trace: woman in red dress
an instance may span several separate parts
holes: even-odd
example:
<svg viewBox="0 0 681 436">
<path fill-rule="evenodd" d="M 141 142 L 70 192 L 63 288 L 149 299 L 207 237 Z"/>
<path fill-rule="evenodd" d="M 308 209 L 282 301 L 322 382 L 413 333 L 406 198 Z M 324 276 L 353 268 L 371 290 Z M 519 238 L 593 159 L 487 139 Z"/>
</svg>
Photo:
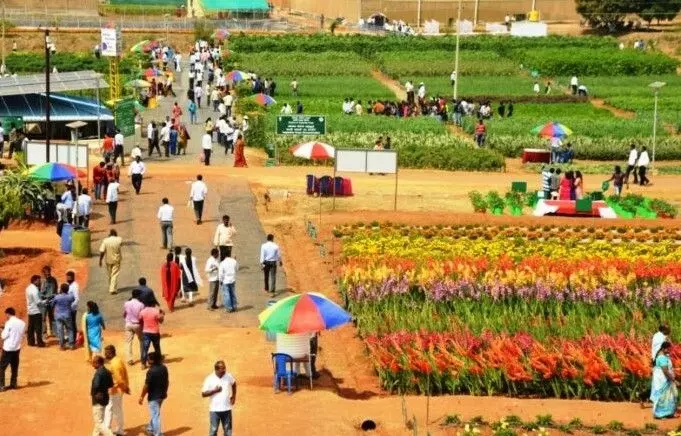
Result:
<svg viewBox="0 0 681 436">
<path fill-rule="evenodd" d="M 245 143 L 242 135 L 240 134 L 237 140 L 235 145 L 234 160 L 234 167 L 248 167 L 245 157 L 244 153 Z"/>
<path fill-rule="evenodd" d="M 571 191 L 573 188 L 574 178 L 574 174 L 572 171 L 568 171 L 563 178 L 560 183 L 559 190 L 559 200 L 571 200 Z"/>
<path fill-rule="evenodd" d="M 181 272 L 178 266 L 174 261 L 174 254 L 169 252 L 166 258 L 166 262 L 162 265 L 160 273 L 161 273 L 161 278 L 163 294 L 162 294 L 171 313 L 174 309 L 174 305 L 176 297 L 179 291 L 179 287 Z"/>
</svg>

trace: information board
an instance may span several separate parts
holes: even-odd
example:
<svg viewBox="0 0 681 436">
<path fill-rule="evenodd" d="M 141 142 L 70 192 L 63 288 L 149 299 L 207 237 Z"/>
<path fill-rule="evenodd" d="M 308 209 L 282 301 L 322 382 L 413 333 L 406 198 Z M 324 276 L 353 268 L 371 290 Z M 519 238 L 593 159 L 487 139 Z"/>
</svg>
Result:
<svg viewBox="0 0 681 436">
<path fill-rule="evenodd" d="M 88 168 L 88 146 L 85 144 L 60 144 L 51 143 L 50 148 L 50 161 L 69 165 L 86 169 Z M 28 166 L 37 165 L 41 165 L 46 163 L 45 143 L 32 141 L 27 144 L 27 149 L 23 151 L 26 153 L 26 162 Z"/>
<path fill-rule="evenodd" d="M 110 28 L 101 28 L 100 52 L 102 56 L 116 57 L 121 55 L 121 48 L 122 40 L 121 35 L 120 28 L 116 27 L 112 27 Z"/>
<path fill-rule="evenodd" d="M 326 119 L 324 116 L 314 115 L 282 115 L 277 117 L 277 134 L 290 135 L 322 135 L 326 134 Z"/>
<path fill-rule="evenodd" d="M 124 136 L 132 136 L 135 132 L 135 111 L 134 98 L 130 97 L 122 100 L 116 103 L 114 111 L 115 122 L 116 126 Z"/>
</svg>

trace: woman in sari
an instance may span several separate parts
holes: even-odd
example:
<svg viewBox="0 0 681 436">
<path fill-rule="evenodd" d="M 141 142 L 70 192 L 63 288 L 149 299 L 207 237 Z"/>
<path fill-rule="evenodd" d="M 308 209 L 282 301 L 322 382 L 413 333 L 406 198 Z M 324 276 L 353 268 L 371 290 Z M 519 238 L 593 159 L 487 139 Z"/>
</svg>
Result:
<svg viewBox="0 0 681 436">
<path fill-rule="evenodd" d="M 675 383 L 675 379 L 672 364 L 670 357 L 671 343 L 666 340 L 661 346 L 655 357 L 650 398 L 653 404 L 653 417 L 659 419 L 674 418 L 678 401 L 678 392 Z"/>
<path fill-rule="evenodd" d="M 244 153 L 245 143 L 243 137 L 240 133 L 235 144 L 234 161 L 234 167 L 248 167 L 245 157 Z"/>
<path fill-rule="evenodd" d="M 101 354 L 102 350 L 103 336 L 103 331 L 105 328 L 105 324 L 102 316 L 99 311 L 98 305 L 92 301 L 87 301 L 87 311 L 82 318 L 82 326 L 84 341 L 84 347 L 87 353 L 88 361 L 91 361 L 93 353 L 97 354 Z"/>
<path fill-rule="evenodd" d="M 162 265 L 161 270 L 162 294 L 167 304 L 169 310 L 171 313 L 174 309 L 175 300 L 180 288 L 180 269 L 174 261 L 174 257 L 173 253 L 167 253 L 166 262 Z"/>
<path fill-rule="evenodd" d="M 198 287 L 202 286 L 202 282 L 199 271 L 197 268 L 196 258 L 192 254 L 191 248 L 186 248 L 184 256 L 180 256 L 180 261 L 182 276 L 182 287 L 184 294 L 184 298 L 188 300 L 190 306 L 193 306 L 194 295 L 198 292 Z"/>
</svg>

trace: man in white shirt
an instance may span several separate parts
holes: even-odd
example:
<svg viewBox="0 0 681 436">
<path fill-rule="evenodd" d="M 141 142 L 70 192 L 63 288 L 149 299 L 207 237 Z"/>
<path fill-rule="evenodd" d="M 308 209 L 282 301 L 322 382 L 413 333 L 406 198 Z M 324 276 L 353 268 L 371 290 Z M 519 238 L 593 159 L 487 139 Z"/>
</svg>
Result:
<svg viewBox="0 0 681 436">
<path fill-rule="evenodd" d="M 650 163 L 650 159 L 647 151 L 647 147 L 644 146 L 639 156 L 637 166 L 638 164 L 639 178 L 639 184 L 642 186 L 649 184 L 649 180 L 646 175 L 647 167 Z"/>
<path fill-rule="evenodd" d="M 229 118 L 230 117 L 232 113 L 233 97 L 230 92 L 226 92 L 228 93 L 223 97 L 223 103 L 225 104 L 226 108 L 226 114 Z"/>
<path fill-rule="evenodd" d="M 216 248 L 212 248 L 210 257 L 207 260 L 204 270 L 207 276 L 209 287 L 207 302 L 207 309 L 211 311 L 218 308 L 217 304 L 218 294 L 220 286 L 219 275 L 219 267 L 220 263 L 219 258 L 219 250 Z"/>
<path fill-rule="evenodd" d="M 77 332 L 77 313 L 79 301 L 79 284 L 75 280 L 75 273 L 72 269 L 66 272 L 66 282 L 69 287 L 68 294 L 73 296 L 74 300 L 71 306 L 71 327 L 73 332 Z"/>
<path fill-rule="evenodd" d="M 106 200 L 108 211 L 110 218 L 110 224 L 116 224 L 116 215 L 119 196 L 119 190 L 120 184 L 115 180 L 110 182 L 107 186 L 106 196 Z"/>
<path fill-rule="evenodd" d="M 131 183 L 137 195 L 139 195 L 141 189 L 143 178 L 144 173 L 145 175 L 146 169 L 145 164 L 141 161 L 141 157 L 137 156 L 134 161 L 129 168 L 128 173 L 131 178 Z"/>
<path fill-rule="evenodd" d="M 124 166 L 124 137 L 118 128 L 114 137 L 114 152 L 113 161 L 115 164 L 117 159 L 120 155 L 121 161 L 121 166 Z"/>
<path fill-rule="evenodd" d="M 197 105 L 198 108 L 201 108 L 201 100 L 204 91 L 202 87 L 199 83 L 201 82 L 199 80 L 196 86 L 195 84 L 194 91 L 195 101 Z"/>
<path fill-rule="evenodd" d="M 636 169 L 636 163 L 638 159 L 638 153 L 636 149 L 636 145 L 632 143 L 630 146 L 630 151 L 627 164 L 626 175 L 625 183 L 628 185 L 629 181 L 629 177 L 632 172 L 634 177 L 634 184 L 638 184 L 638 175 Z"/>
<path fill-rule="evenodd" d="M 203 182 L 203 178 L 201 174 L 198 174 L 196 180 L 196 181 L 192 183 L 189 195 L 189 199 L 193 202 L 193 206 L 196 219 L 196 223 L 200 225 L 202 222 L 202 216 L 205 198 L 206 198 L 208 190 L 207 189 L 207 185 Z"/>
<path fill-rule="evenodd" d="M 165 157 L 169 157 L 169 149 L 170 133 L 171 127 L 170 129 L 170 124 L 169 122 L 165 122 L 163 127 L 160 132 L 161 139 L 161 143 L 164 149 Z"/>
<path fill-rule="evenodd" d="M 84 188 L 79 196 L 78 195 L 76 208 L 78 220 L 78 224 L 88 229 L 90 216 L 92 209 L 92 198 L 88 195 L 89 193 L 87 188 Z"/>
<path fill-rule="evenodd" d="M 39 294 L 39 289 L 41 278 L 39 275 L 33 275 L 30 280 L 30 283 L 25 292 L 26 298 L 28 320 L 27 341 L 29 346 L 45 347 L 42 335 L 43 330 L 42 325 L 42 317 L 41 308 L 45 303 L 45 301 L 41 300 Z"/>
<path fill-rule="evenodd" d="M 225 147 L 225 155 L 227 154 L 227 150 L 226 146 L 227 140 L 227 128 L 228 126 L 225 117 L 220 117 L 217 121 L 215 126 L 218 131 L 218 142 L 221 146 Z"/>
<path fill-rule="evenodd" d="M 292 91 L 292 95 L 294 96 L 298 96 L 298 89 L 299 85 L 298 81 L 294 78 L 290 85 Z"/>
<path fill-rule="evenodd" d="M 457 77 L 457 73 L 454 69 L 450 75 L 450 83 L 453 88 L 456 82 Z"/>
<path fill-rule="evenodd" d="M 161 240 L 162 242 L 162 249 L 173 249 L 173 222 L 174 208 L 169 203 L 169 199 L 164 197 L 162 200 L 162 205 L 158 208 L 157 217 L 160 223 L 162 236 Z"/>
<path fill-rule="evenodd" d="M 209 408 L 210 424 L 209 435 L 217 435 L 221 423 L 225 435 L 232 435 L 232 409 L 236 400 L 237 386 L 235 378 L 229 373 L 226 372 L 226 366 L 223 360 L 218 360 L 214 366 L 214 372 L 206 378 L 203 384 L 201 394 L 203 398 L 210 398 Z"/>
<path fill-rule="evenodd" d="M 419 85 L 418 92 L 418 98 L 421 100 L 425 99 L 426 93 L 426 88 L 424 83 L 422 81 Z"/>
<path fill-rule="evenodd" d="M 572 95 L 577 95 L 577 94 L 579 83 L 577 76 L 575 75 L 574 77 L 573 75 L 570 81 L 570 84 L 572 92 Z"/>
<path fill-rule="evenodd" d="M 15 308 L 9 307 L 5 311 L 6 321 L 0 335 L 3 341 L 2 352 L 0 359 L 0 393 L 8 389 L 17 389 L 17 383 L 20 351 L 26 324 L 16 316 Z M 9 386 L 5 386 L 5 371 L 9 365 L 11 373 Z"/>
<path fill-rule="evenodd" d="M 130 157 L 134 160 L 138 157 L 142 157 L 142 151 L 140 147 L 136 143 L 130 153 Z"/>
<path fill-rule="evenodd" d="M 276 278 L 277 264 L 282 265 L 279 246 L 274 241 L 274 234 L 268 234 L 266 242 L 262 244 L 260 252 L 260 264 L 264 274 L 264 291 L 269 292 L 274 296 L 276 289 Z"/>
<path fill-rule="evenodd" d="M 289 103 L 285 103 L 283 107 L 281 108 L 280 113 L 285 114 L 285 115 L 292 114 L 292 108 Z"/>
<path fill-rule="evenodd" d="M 235 292 L 236 276 L 239 267 L 237 261 L 229 255 L 219 263 L 218 278 L 222 287 L 223 295 L 223 303 L 224 307 L 227 312 L 235 312 L 237 309 L 237 300 Z"/>
<path fill-rule="evenodd" d="M 2 128 L 2 123 L 0 123 L 0 158 L 2 158 L 4 151 L 4 135 L 5 131 L 3 127 Z"/>
<path fill-rule="evenodd" d="M 213 105 L 213 111 L 216 112 L 218 111 L 218 107 L 220 102 L 220 98 L 218 90 L 216 86 L 211 92 L 210 97 L 211 97 L 211 101 Z"/>
<path fill-rule="evenodd" d="M 210 159 L 212 151 L 212 137 L 210 133 L 207 132 L 202 135 L 201 143 L 203 154 L 204 162 L 205 166 L 210 166 Z"/>
<path fill-rule="evenodd" d="M 222 223 L 217 226 L 213 241 L 213 245 L 219 250 L 220 257 L 220 261 L 224 260 L 227 256 L 231 256 L 233 244 L 233 237 L 236 233 L 236 230 L 230 222 L 230 217 L 227 215 L 222 215 Z"/>
<path fill-rule="evenodd" d="M 407 95 L 407 100 L 410 105 L 414 104 L 414 87 L 411 81 L 409 79 L 405 84 L 405 88 Z"/>
</svg>

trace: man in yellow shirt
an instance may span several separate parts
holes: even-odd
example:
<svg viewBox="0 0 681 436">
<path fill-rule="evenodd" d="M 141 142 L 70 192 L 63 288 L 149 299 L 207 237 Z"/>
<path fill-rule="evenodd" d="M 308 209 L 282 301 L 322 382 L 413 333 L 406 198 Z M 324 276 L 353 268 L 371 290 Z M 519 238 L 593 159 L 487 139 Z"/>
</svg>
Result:
<svg viewBox="0 0 681 436">
<path fill-rule="evenodd" d="M 104 424 L 113 431 L 114 435 L 124 435 L 124 418 L 122 404 L 122 397 L 123 393 L 128 394 L 130 393 L 127 370 L 124 362 L 116 355 L 116 351 L 114 345 L 107 345 L 104 351 L 106 362 L 105 367 L 111 372 L 113 380 L 113 386 L 110 390 L 110 399 L 108 404 L 105 409 Z M 111 426 L 113 419 L 116 423 L 116 427 Z"/>
<path fill-rule="evenodd" d="M 104 261 L 106 264 L 107 272 L 109 283 L 109 294 L 116 294 L 117 291 L 118 281 L 121 265 L 122 256 L 121 252 L 122 240 L 118 235 L 115 229 L 111 229 L 108 237 L 103 239 L 100 248 L 99 266 L 101 267 Z"/>
</svg>

